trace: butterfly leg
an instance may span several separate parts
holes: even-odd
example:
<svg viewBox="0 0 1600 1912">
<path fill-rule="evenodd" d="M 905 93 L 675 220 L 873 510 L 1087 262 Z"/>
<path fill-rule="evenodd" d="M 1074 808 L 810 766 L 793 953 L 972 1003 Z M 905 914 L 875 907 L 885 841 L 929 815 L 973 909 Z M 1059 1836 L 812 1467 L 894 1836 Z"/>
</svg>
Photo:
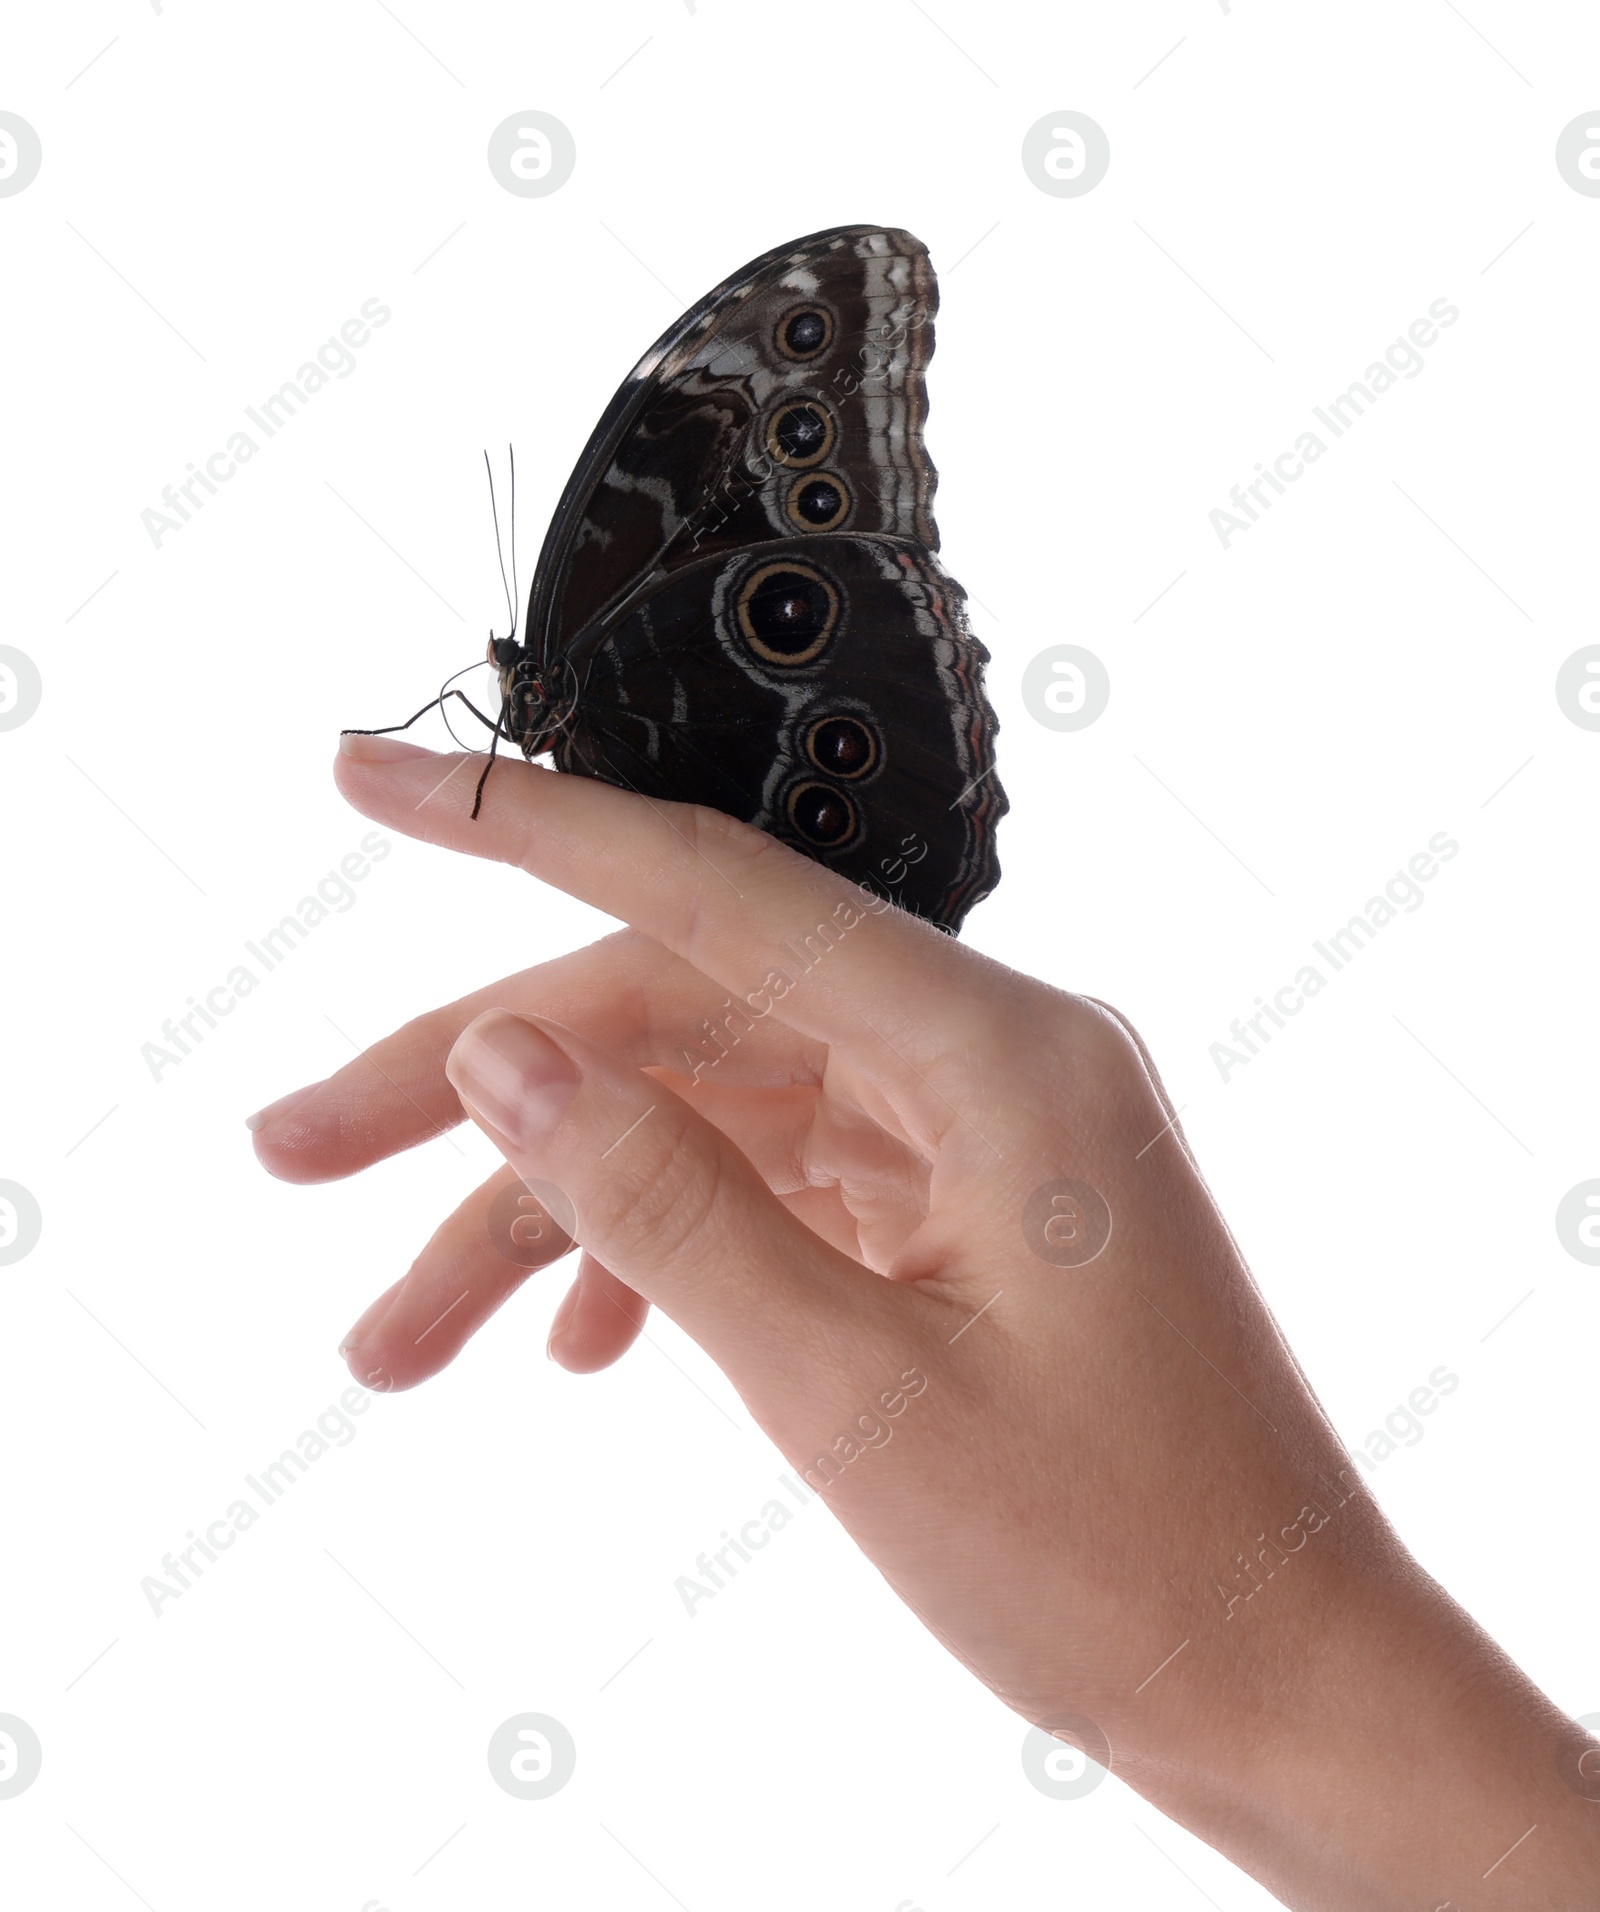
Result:
<svg viewBox="0 0 1600 1912">
<path fill-rule="evenodd" d="M 494 733 L 485 765 L 477 784 L 471 818 L 476 821 L 480 811 L 485 786 L 495 760 L 498 742 L 503 733 L 498 723 L 494 728 Z"/>
<path fill-rule="evenodd" d="M 452 689 L 426 704 L 416 713 L 402 724 L 374 729 L 346 729 L 340 734 L 375 735 L 391 734 L 407 729 L 430 711 L 443 705 L 447 698 L 453 697 L 461 701 L 474 716 L 487 728 L 500 737 L 507 734 L 496 720 L 492 720 L 479 710 L 463 692 L 457 689 Z"/>
<path fill-rule="evenodd" d="M 491 746 L 502 737 L 509 737 L 509 733 L 504 729 L 504 705 L 499 719 L 491 719 L 478 709 L 464 693 L 457 689 L 453 689 L 446 694 L 462 702 L 467 708 L 493 735 Z"/>
<path fill-rule="evenodd" d="M 492 720 L 476 707 L 460 689 L 451 689 L 428 703 L 403 724 L 373 729 L 345 729 L 341 735 L 386 735 L 407 729 L 430 711 L 442 707 L 448 698 L 457 698 L 492 734 L 487 760 L 477 785 L 472 813 L 474 821 L 479 815 L 484 787 L 496 757 L 498 743 L 503 737 L 509 739 L 509 733 L 504 727 L 506 707 L 504 703 L 498 719 Z"/>
</svg>

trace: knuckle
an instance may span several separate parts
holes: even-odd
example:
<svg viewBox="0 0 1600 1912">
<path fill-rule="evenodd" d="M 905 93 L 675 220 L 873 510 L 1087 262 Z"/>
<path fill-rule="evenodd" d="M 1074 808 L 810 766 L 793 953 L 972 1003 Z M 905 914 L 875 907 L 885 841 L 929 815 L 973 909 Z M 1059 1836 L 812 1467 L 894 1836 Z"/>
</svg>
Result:
<svg viewBox="0 0 1600 1912">
<path fill-rule="evenodd" d="M 671 859 L 669 865 L 685 866 L 686 880 L 674 887 L 674 944 L 681 949 L 696 949 L 704 942 L 724 902 L 723 887 L 726 881 L 739 893 L 763 880 L 768 869 L 797 858 L 797 854 L 754 826 L 706 805 L 675 805 L 671 824 L 678 842 L 689 854 Z"/>
<path fill-rule="evenodd" d="M 746 873 L 754 873 L 758 867 L 796 860 L 796 853 L 756 826 L 708 806 L 690 805 L 684 807 L 685 829 L 691 848 L 720 868 L 731 862 Z"/>
<path fill-rule="evenodd" d="M 1085 1013 L 1083 1043 L 1092 1063 L 1104 1075 L 1112 1079 L 1133 1078 L 1143 1079 L 1152 1073 L 1148 1049 L 1131 1019 L 1118 1009 L 1097 999 L 1085 997 L 1079 999 Z"/>
<path fill-rule="evenodd" d="M 1176 1118 L 1147 1047 L 1130 1019 L 1122 1012 L 1096 998 L 1078 997 L 1082 1020 L 1076 1042 L 1077 1076 L 1103 1109 L 1107 1119 L 1132 1133 L 1158 1123 L 1164 1112 L 1175 1126 Z"/>
<path fill-rule="evenodd" d="M 997 1133 L 1010 1121 L 1059 1120 L 1063 1111 L 1094 1107 L 1116 1121 L 1133 1116 L 1149 1098 L 1152 1079 L 1135 1030 L 1121 1013 L 1095 999 L 1054 987 L 1032 983 L 1022 999 L 1008 1007 L 1008 1027 L 985 1066 L 983 1045 L 974 1043 L 951 1059 L 951 1069 L 981 1070 L 982 1091 L 978 1100 Z M 947 1076 L 947 1093 L 956 1101 L 960 1075 Z"/>
<path fill-rule="evenodd" d="M 1102 1094 L 1146 1093 L 1151 1083 L 1144 1044 L 1130 1020 L 1119 1010 L 1093 997 L 1074 996 L 1069 1038 L 1076 1061 L 1076 1073 Z"/>
<path fill-rule="evenodd" d="M 680 806 L 685 829 L 693 848 L 704 850 L 724 847 L 736 854 L 753 859 L 769 849 L 778 847 L 770 836 L 755 827 L 711 806 L 696 804 Z"/>
<path fill-rule="evenodd" d="M 1075 996 L 1071 999 L 1078 1017 L 1082 1041 L 1110 1059 L 1143 1056 L 1144 1045 L 1130 1018 L 1118 1008 L 1100 999 L 1087 996 Z"/>
<path fill-rule="evenodd" d="M 691 1253 L 707 1234 L 725 1189 L 726 1165 L 720 1144 L 684 1111 L 648 1134 L 649 1123 L 629 1142 L 630 1158 L 597 1181 L 586 1204 L 586 1234 L 591 1244 L 625 1268 L 632 1261 L 665 1266 Z"/>
<path fill-rule="evenodd" d="M 930 1073 L 936 1070 L 951 1093 L 984 1094 L 993 1091 L 998 1073 L 1009 1079 L 1019 1068 L 1024 1075 L 1037 1068 L 1053 1078 L 1083 1053 L 1085 1043 L 1107 1042 L 1105 1019 L 1082 998 L 995 965 L 952 999 L 927 1060 Z"/>
</svg>

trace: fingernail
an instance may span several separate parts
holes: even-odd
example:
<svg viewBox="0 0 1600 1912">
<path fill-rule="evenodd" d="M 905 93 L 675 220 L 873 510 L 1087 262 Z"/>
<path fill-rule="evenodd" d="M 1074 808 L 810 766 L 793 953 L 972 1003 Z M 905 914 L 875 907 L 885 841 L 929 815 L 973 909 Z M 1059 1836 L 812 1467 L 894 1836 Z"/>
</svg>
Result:
<svg viewBox="0 0 1600 1912">
<path fill-rule="evenodd" d="M 245 1126 L 252 1132 L 258 1132 L 308 1098 L 323 1084 L 319 1081 L 288 1094 L 265 1106 L 245 1119 Z"/>
<path fill-rule="evenodd" d="M 394 1378 L 382 1364 L 361 1366 L 353 1356 L 350 1361 L 350 1371 L 356 1383 L 371 1392 L 386 1393 L 394 1390 Z"/>
<path fill-rule="evenodd" d="M 362 1314 L 340 1342 L 337 1353 L 350 1360 L 358 1344 L 368 1338 L 370 1332 L 385 1315 L 404 1284 L 405 1277 L 401 1277 L 377 1298 Z"/>
<path fill-rule="evenodd" d="M 458 1039 L 446 1061 L 446 1074 L 461 1096 L 514 1146 L 526 1147 L 554 1129 L 581 1081 L 577 1067 L 561 1048 L 532 1024 L 504 1010 L 492 1010 L 477 1019 Z"/>
<path fill-rule="evenodd" d="M 356 761 L 375 764 L 394 762 L 439 754 L 419 746 L 396 738 L 353 731 L 340 733 L 340 754 Z"/>
<path fill-rule="evenodd" d="M 547 1357 L 553 1360 L 557 1359 L 556 1349 L 558 1341 L 564 1336 L 578 1302 L 581 1280 L 581 1275 L 569 1289 L 552 1320 L 547 1342 Z"/>
</svg>

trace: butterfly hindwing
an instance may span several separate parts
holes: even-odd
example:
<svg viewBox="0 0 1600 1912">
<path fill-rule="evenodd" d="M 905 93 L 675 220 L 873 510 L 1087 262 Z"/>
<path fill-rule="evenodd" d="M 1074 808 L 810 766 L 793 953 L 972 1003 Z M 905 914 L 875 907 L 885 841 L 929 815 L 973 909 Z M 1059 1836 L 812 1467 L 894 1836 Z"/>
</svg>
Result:
<svg viewBox="0 0 1600 1912">
<path fill-rule="evenodd" d="M 1006 801 L 993 774 L 993 721 L 980 690 L 986 651 L 967 627 L 963 593 L 931 553 L 907 540 L 825 533 L 770 541 L 681 565 L 571 658 L 580 688 L 573 720 L 554 746 L 558 768 L 605 778 L 650 796 L 711 805 L 755 824 L 905 908 L 952 929 L 998 878 L 992 836 Z"/>
</svg>

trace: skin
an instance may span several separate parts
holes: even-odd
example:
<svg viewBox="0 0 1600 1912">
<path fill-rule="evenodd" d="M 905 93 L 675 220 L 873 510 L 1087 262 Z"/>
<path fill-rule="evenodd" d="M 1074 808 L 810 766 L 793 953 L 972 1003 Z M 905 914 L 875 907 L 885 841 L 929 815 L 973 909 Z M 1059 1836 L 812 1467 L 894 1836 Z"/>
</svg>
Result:
<svg viewBox="0 0 1600 1912">
<path fill-rule="evenodd" d="M 1075 1743 L 1302 1912 L 1568 1912 L 1600 1907 L 1600 1745 L 1557 1710 L 1411 1557 L 1369 1496 L 1217 1211 L 1142 1042 L 1117 1011 L 1004 968 L 731 819 L 517 763 L 497 769 L 480 821 L 469 822 L 476 765 L 382 738 L 346 737 L 336 775 L 346 799 L 385 827 L 520 868 L 628 924 L 619 934 L 422 1016 L 340 1071 L 251 1117 L 259 1160 L 277 1177 L 311 1183 L 348 1175 L 471 1118 L 506 1158 L 351 1330 L 341 1351 L 365 1385 L 407 1389 L 445 1366 L 528 1272 L 493 1247 L 488 1214 L 497 1194 L 531 1181 L 584 1244 L 578 1273 L 552 1328 L 551 1357 L 575 1373 L 604 1367 L 627 1350 L 651 1306 L 662 1308 L 719 1363 L 759 1423 L 926 1626 L 1009 1707 Z M 1048 1204 L 1064 1179 L 1096 1190 L 1111 1218 L 1110 1240 L 1086 1263 L 1093 1197 Z M 571 1244 L 546 1227 L 550 1259 Z"/>
</svg>

